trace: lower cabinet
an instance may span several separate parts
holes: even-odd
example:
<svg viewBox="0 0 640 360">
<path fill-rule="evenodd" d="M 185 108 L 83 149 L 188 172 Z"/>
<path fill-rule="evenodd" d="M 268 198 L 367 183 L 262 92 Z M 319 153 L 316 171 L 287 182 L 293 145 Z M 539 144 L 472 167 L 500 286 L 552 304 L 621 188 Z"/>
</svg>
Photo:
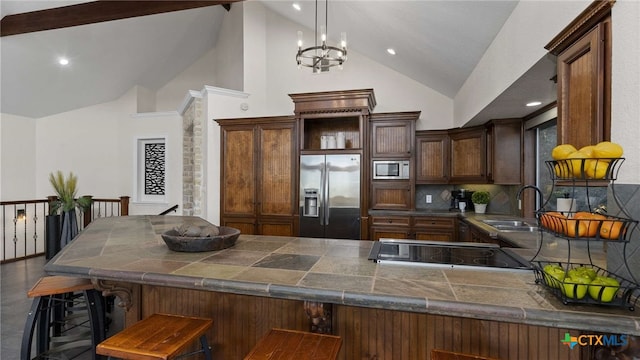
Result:
<svg viewBox="0 0 640 360">
<path fill-rule="evenodd" d="M 449 241 L 453 242 L 457 241 L 457 233 L 456 218 L 452 217 L 422 216 L 372 216 L 371 229 L 371 240 L 377 240 L 384 238 L 409 239 L 437 241 Z"/>
<path fill-rule="evenodd" d="M 452 217 L 414 217 L 413 230 L 414 238 L 417 240 L 446 241 L 453 242 L 457 241 L 457 219 Z"/>
<path fill-rule="evenodd" d="M 378 240 L 382 238 L 409 239 L 411 236 L 411 216 L 371 216 L 371 240 Z"/>
<path fill-rule="evenodd" d="M 223 217 L 221 223 L 222 226 L 226 226 L 236 228 L 240 230 L 242 234 L 255 235 L 291 236 L 297 236 L 297 232 L 295 228 L 295 221 L 293 217 L 290 216 L 286 217 L 261 217 L 256 219 L 256 217 Z"/>
</svg>

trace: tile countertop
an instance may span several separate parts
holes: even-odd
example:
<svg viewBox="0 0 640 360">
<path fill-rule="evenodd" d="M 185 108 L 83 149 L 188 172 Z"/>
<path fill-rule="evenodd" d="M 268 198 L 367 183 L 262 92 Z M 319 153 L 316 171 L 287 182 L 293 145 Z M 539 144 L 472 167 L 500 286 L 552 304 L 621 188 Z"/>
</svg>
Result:
<svg viewBox="0 0 640 360">
<path fill-rule="evenodd" d="M 280 298 L 318 301 L 354 306 L 379 308 L 585 330 L 635 335 L 640 335 L 640 311 L 591 305 L 565 305 L 540 285 L 535 284 L 534 273 L 526 271 L 504 271 L 455 269 L 379 264 L 366 260 L 373 242 L 367 241 L 241 235 L 235 246 L 221 251 L 193 253 L 173 252 L 166 247 L 160 234 L 186 222 L 197 224 L 206 222 L 198 217 L 165 216 L 128 216 L 96 219 L 45 266 L 46 273 L 146 284 Z M 522 238 L 517 241 L 534 244 L 536 240 Z M 521 250 L 531 251 L 532 246 Z"/>
</svg>

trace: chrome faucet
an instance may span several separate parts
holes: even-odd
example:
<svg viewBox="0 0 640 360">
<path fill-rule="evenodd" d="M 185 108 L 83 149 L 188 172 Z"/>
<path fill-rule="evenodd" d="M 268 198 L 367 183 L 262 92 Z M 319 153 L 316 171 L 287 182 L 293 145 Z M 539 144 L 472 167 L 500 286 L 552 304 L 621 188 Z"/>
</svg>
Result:
<svg viewBox="0 0 640 360">
<path fill-rule="evenodd" d="M 520 210 L 522 209 L 521 204 L 521 199 L 520 199 L 522 192 L 526 189 L 533 189 L 538 193 L 539 199 L 539 203 L 540 207 L 542 205 L 544 200 L 544 196 L 542 192 L 537 186 L 531 185 L 525 185 L 519 189 L 517 194 L 516 197 L 518 201 L 518 209 Z"/>
</svg>

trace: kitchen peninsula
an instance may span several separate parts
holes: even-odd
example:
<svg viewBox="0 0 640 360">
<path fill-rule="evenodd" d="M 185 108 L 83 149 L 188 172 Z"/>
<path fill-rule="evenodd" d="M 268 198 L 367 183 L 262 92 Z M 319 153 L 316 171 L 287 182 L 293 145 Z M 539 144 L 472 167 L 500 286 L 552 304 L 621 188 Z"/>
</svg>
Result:
<svg viewBox="0 0 640 360">
<path fill-rule="evenodd" d="M 107 293 L 117 294 L 128 310 L 125 314 L 126 326 L 155 312 L 207 316 L 214 319 L 214 326 L 208 336 L 216 358 L 239 359 L 246 355 L 259 339 L 272 327 L 309 330 L 309 321 L 303 308 L 325 305 L 326 323 L 344 340 L 339 359 L 428 359 L 431 348 L 473 353 L 505 359 L 579 359 L 580 349 L 571 349 L 560 342 L 568 331 L 573 337 L 581 334 L 606 333 L 640 335 L 640 311 L 589 306 L 566 306 L 534 282 L 534 272 L 450 269 L 376 264 L 366 259 L 373 242 L 365 241 L 241 235 L 234 247 L 216 252 L 181 253 L 169 250 L 159 234 L 183 223 L 204 224 L 205 220 L 195 217 L 167 216 L 128 216 L 97 219 L 91 223 L 80 235 L 45 266 L 46 273 L 91 278 L 95 285 Z"/>
</svg>

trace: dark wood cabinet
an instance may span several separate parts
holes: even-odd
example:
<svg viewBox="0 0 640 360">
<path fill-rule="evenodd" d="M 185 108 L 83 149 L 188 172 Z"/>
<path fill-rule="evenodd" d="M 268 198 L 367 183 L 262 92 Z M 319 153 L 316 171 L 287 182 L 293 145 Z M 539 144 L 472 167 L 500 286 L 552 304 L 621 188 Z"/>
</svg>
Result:
<svg viewBox="0 0 640 360">
<path fill-rule="evenodd" d="M 415 159 L 414 155 L 415 123 L 421 114 L 417 112 L 399 112 L 370 114 L 370 140 L 369 151 L 371 162 L 371 171 L 373 171 L 373 162 L 377 160 L 404 160 L 409 162 L 410 172 L 409 178 L 400 180 L 378 179 L 373 179 L 373 174 L 369 174 L 371 179 L 370 204 L 370 209 L 405 210 L 410 210 L 414 208 L 414 173 L 413 168 Z"/>
<path fill-rule="evenodd" d="M 381 238 L 408 239 L 411 237 L 411 216 L 371 216 L 371 240 L 378 240 Z"/>
<path fill-rule="evenodd" d="M 489 183 L 512 185 L 522 184 L 522 152 L 523 136 L 522 121 L 517 119 L 492 120 L 487 126 L 480 126 L 448 130 L 418 131 L 416 135 L 416 184 L 448 184 Z"/>
<path fill-rule="evenodd" d="M 295 217 L 296 212 L 295 200 L 297 172 L 296 139 L 296 123 L 294 117 L 267 117 L 263 118 L 229 119 L 217 120 L 222 127 L 221 160 L 221 225 L 236 227 L 246 234 L 277 235 L 295 236 Z"/>
<path fill-rule="evenodd" d="M 562 143 L 572 144 L 577 148 L 598 143 L 604 140 L 605 87 L 604 70 L 604 39 L 609 27 L 609 21 L 599 24 L 583 37 L 559 55 L 557 60 L 558 72 L 558 140 Z"/>
<path fill-rule="evenodd" d="M 370 146 L 372 158 L 410 158 L 413 152 L 413 148 L 415 131 L 415 122 L 419 118 L 420 112 L 402 112 L 400 113 L 379 113 L 371 114 L 370 118 L 371 136 L 371 144 Z"/>
<path fill-rule="evenodd" d="M 418 240 L 441 241 L 457 241 L 457 235 L 456 218 L 452 217 L 422 216 L 372 216 L 371 236 L 372 240 L 378 240 L 382 238 L 411 239 Z"/>
<path fill-rule="evenodd" d="M 409 181 L 386 181 L 373 181 L 371 187 L 371 208 L 374 209 L 401 210 L 412 210 L 414 194 L 413 189 Z"/>
<path fill-rule="evenodd" d="M 448 183 L 449 179 L 449 136 L 447 130 L 436 130 L 432 131 L 420 131 L 416 132 L 416 184 L 441 184 Z"/>
<path fill-rule="evenodd" d="M 615 1 L 611 0 L 594 1 L 594 2 L 556 36 L 545 48 L 557 57 L 557 69 L 558 119 L 557 123 L 558 143 L 567 143 L 579 148 L 610 139 L 611 109 L 611 60 L 612 38 L 610 13 Z"/>
<path fill-rule="evenodd" d="M 487 182 L 486 159 L 486 131 L 483 125 L 478 127 L 455 129 L 449 131 L 450 143 L 450 170 L 449 183 L 483 183 Z"/>
<path fill-rule="evenodd" d="M 456 218 L 450 217 L 419 216 L 421 217 L 413 217 L 413 230 L 414 238 L 417 240 L 444 241 L 453 242 L 457 241 L 457 223 Z"/>
<path fill-rule="evenodd" d="M 487 130 L 487 180 L 491 183 L 505 185 L 518 185 L 522 184 L 523 145 L 523 123 L 521 119 L 505 119 L 501 120 L 494 120 L 488 123 Z"/>
</svg>

